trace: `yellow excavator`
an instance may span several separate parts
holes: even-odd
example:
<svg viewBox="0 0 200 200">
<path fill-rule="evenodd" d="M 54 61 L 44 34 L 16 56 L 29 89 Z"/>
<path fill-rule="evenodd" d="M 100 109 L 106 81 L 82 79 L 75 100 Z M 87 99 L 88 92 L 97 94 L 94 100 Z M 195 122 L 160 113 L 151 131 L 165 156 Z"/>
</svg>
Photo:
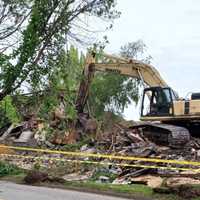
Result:
<svg viewBox="0 0 200 200">
<path fill-rule="evenodd" d="M 127 59 L 105 54 L 101 55 L 101 61 L 97 62 L 95 58 L 96 54 L 94 53 L 87 54 L 86 63 L 83 72 L 83 79 L 81 82 L 76 103 L 76 108 L 78 113 L 82 113 L 87 102 L 89 93 L 89 89 L 92 79 L 94 76 L 95 71 L 108 72 L 115 73 L 138 79 L 140 79 L 144 85 L 141 107 L 141 115 L 140 120 L 145 122 L 134 126 L 131 128 L 138 129 L 142 129 L 144 134 L 152 140 L 161 144 L 169 145 L 169 146 L 177 148 L 182 147 L 189 141 L 191 135 L 197 135 L 200 130 L 200 93 L 193 93 L 190 99 L 186 99 L 180 98 L 174 90 L 168 86 L 159 73 L 153 66 L 134 59 Z"/>
</svg>

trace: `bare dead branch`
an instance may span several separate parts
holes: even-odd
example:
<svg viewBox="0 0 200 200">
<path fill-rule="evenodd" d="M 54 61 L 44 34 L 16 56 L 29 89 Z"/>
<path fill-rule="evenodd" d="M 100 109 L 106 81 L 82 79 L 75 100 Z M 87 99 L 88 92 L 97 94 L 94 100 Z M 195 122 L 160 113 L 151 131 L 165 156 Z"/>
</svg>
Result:
<svg viewBox="0 0 200 200">
<path fill-rule="evenodd" d="M 13 34 L 20 29 L 21 26 L 30 15 L 31 14 L 31 10 L 21 21 L 16 27 L 15 29 L 8 33 L 3 36 L 0 37 L 0 40 L 3 40 L 7 38 Z"/>
<path fill-rule="evenodd" d="M 8 45 L 7 46 L 0 49 L 0 52 L 1 54 L 8 50 L 10 47 L 14 47 L 18 42 L 17 41 L 13 43 Z"/>
</svg>

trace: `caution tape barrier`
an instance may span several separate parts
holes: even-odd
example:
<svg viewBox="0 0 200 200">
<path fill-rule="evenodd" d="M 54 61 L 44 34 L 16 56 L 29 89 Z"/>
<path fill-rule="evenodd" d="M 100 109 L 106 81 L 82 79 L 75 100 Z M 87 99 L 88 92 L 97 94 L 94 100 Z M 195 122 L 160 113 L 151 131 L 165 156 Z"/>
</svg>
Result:
<svg viewBox="0 0 200 200">
<path fill-rule="evenodd" d="M 103 165 L 108 165 L 106 166 L 112 165 L 126 167 L 134 167 L 150 169 L 155 169 L 168 170 L 172 170 L 189 171 L 200 172 L 200 169 L 187 168 L 183 168 L 167 166 L 161 166 L 151 165 L 133 164 L 119 163 L 99 161 L 83 160 L 76 160 L 61 158 L 51 158 L 47 157 L 31 156 L 27 156 L 11 154 L 0 154 L 1 157 L 7 157 L 22 158 L 27 159 L 42 160 L 46 160 L 59 161 L 68 162 L 79 163 L 86 164 Z"/>
<path fill-rule="evenodd" d="M 45 153 L 54 154 L 60 154 L 68 156 L 81 157 L 100 158 L 108 159 L 113 160 L 117 160 L 136 161 L 142 161 L 156 163 L 161 163 L 174 164 L 187 165 L 196 166 L 200 166 L 200 162 L 189 161 L 183 160 L 171 160 L 152 158 L 135 157 L 131 156 L 121 156 L 110 154 L 99 154 L 79 152 L 70 152 L 57 150 L 41 149 L 25 147 L 21 147 L 11 146 L 0 145 L 0 148 L 7 148 L 11 149 L 16 150 L 28 151 Z"/>
</svg>

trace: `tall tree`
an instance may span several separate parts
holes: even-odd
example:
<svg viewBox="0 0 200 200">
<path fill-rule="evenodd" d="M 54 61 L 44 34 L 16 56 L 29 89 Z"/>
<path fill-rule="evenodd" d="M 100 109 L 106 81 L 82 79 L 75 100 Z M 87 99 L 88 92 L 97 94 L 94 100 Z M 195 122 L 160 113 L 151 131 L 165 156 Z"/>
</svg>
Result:
<svg viewBox="0 0 200 200">
<path fill-rule="evenodd" d="M 66 37 L 82 43 L 82 37 L 77 32 L 77 27 L 87 32 L 87 24 L 85 24 L 83 20 L 85 15 L 97 17 L 103 19 L 107 19 L 112 20 L 120 14 L 114 9 L 115 5 L 115 0 L 34 0 L 0 0 L 0 82 L 0 100 L 20 87 L 24 81 L 37 83 L 48 74 L 51 70 L 48 60 L 55 61 L 61 53 L 62 48 L 66 42 Z"/>
<path fill-rule="evenodd" d="M 139 98 L 139 91 L 140 81 L 132 78 L 117 74 L 108 73 L 104 73 L 100 72 L 101 73 L 96 73 L 90 92 L 89 100 L 91 109 L 96 116 L 101 117 L 105 110 L 121 115 L 126 107 L 133 101 L 133 102 L 137 103 Z M 120 48 L 120 56 L 128 58 L 132 58 L 139 59 L 145 62 L 150 62 L 151 58 L 146 52 L 146 45 L 140 40 L 128 43 Z"/>
<path fill-rule="evenodd" d="M 42 103 L 40 106 L 40 115 L 43 117 L 48 118 L 49 112 L 53 109 L 58 106 L 60 102 L 59 97 L 61 95 L 63 96 L 66 104 L 66 111 L 68 116 L 75 117 L 75 102 L 77 91 L 77 89 L 80 83 L 80 79 L 83 67 L 83 63 L 85 59 L 82 53 L 81 54 L 77 51 L 79 50 L 73 46 L 70 46 L 69 50 L 67 52 L 63 49 L 62 51 L 55 62 L 49 62 L 49 66 L 50 65 L 52 69 L 51 73 L 48 74 L 48 76 L 44 82 L 43 89 L 44 87 L 46 92 L 47 90 L 48 95 L 44 95 L 42 99 Z"/>
</svg>

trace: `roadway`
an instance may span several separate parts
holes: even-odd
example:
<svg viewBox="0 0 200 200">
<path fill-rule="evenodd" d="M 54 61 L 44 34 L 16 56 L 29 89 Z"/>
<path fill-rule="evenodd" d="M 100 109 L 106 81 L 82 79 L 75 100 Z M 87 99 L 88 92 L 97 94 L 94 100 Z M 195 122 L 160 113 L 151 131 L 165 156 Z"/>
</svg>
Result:
<svg viewBox="0 0 200 200">
<path fill-rule="evenodd" d="M 34 186 L 30 186 L 18 184 L 13 183 L 4 181 L 0 181 L 0 200 L 126 200 L 126 199 L 108 196 L 91 193 L 81 192 L 76 191 L 59 189 L 55 188 L 51 188 Z"/>
</svg>

